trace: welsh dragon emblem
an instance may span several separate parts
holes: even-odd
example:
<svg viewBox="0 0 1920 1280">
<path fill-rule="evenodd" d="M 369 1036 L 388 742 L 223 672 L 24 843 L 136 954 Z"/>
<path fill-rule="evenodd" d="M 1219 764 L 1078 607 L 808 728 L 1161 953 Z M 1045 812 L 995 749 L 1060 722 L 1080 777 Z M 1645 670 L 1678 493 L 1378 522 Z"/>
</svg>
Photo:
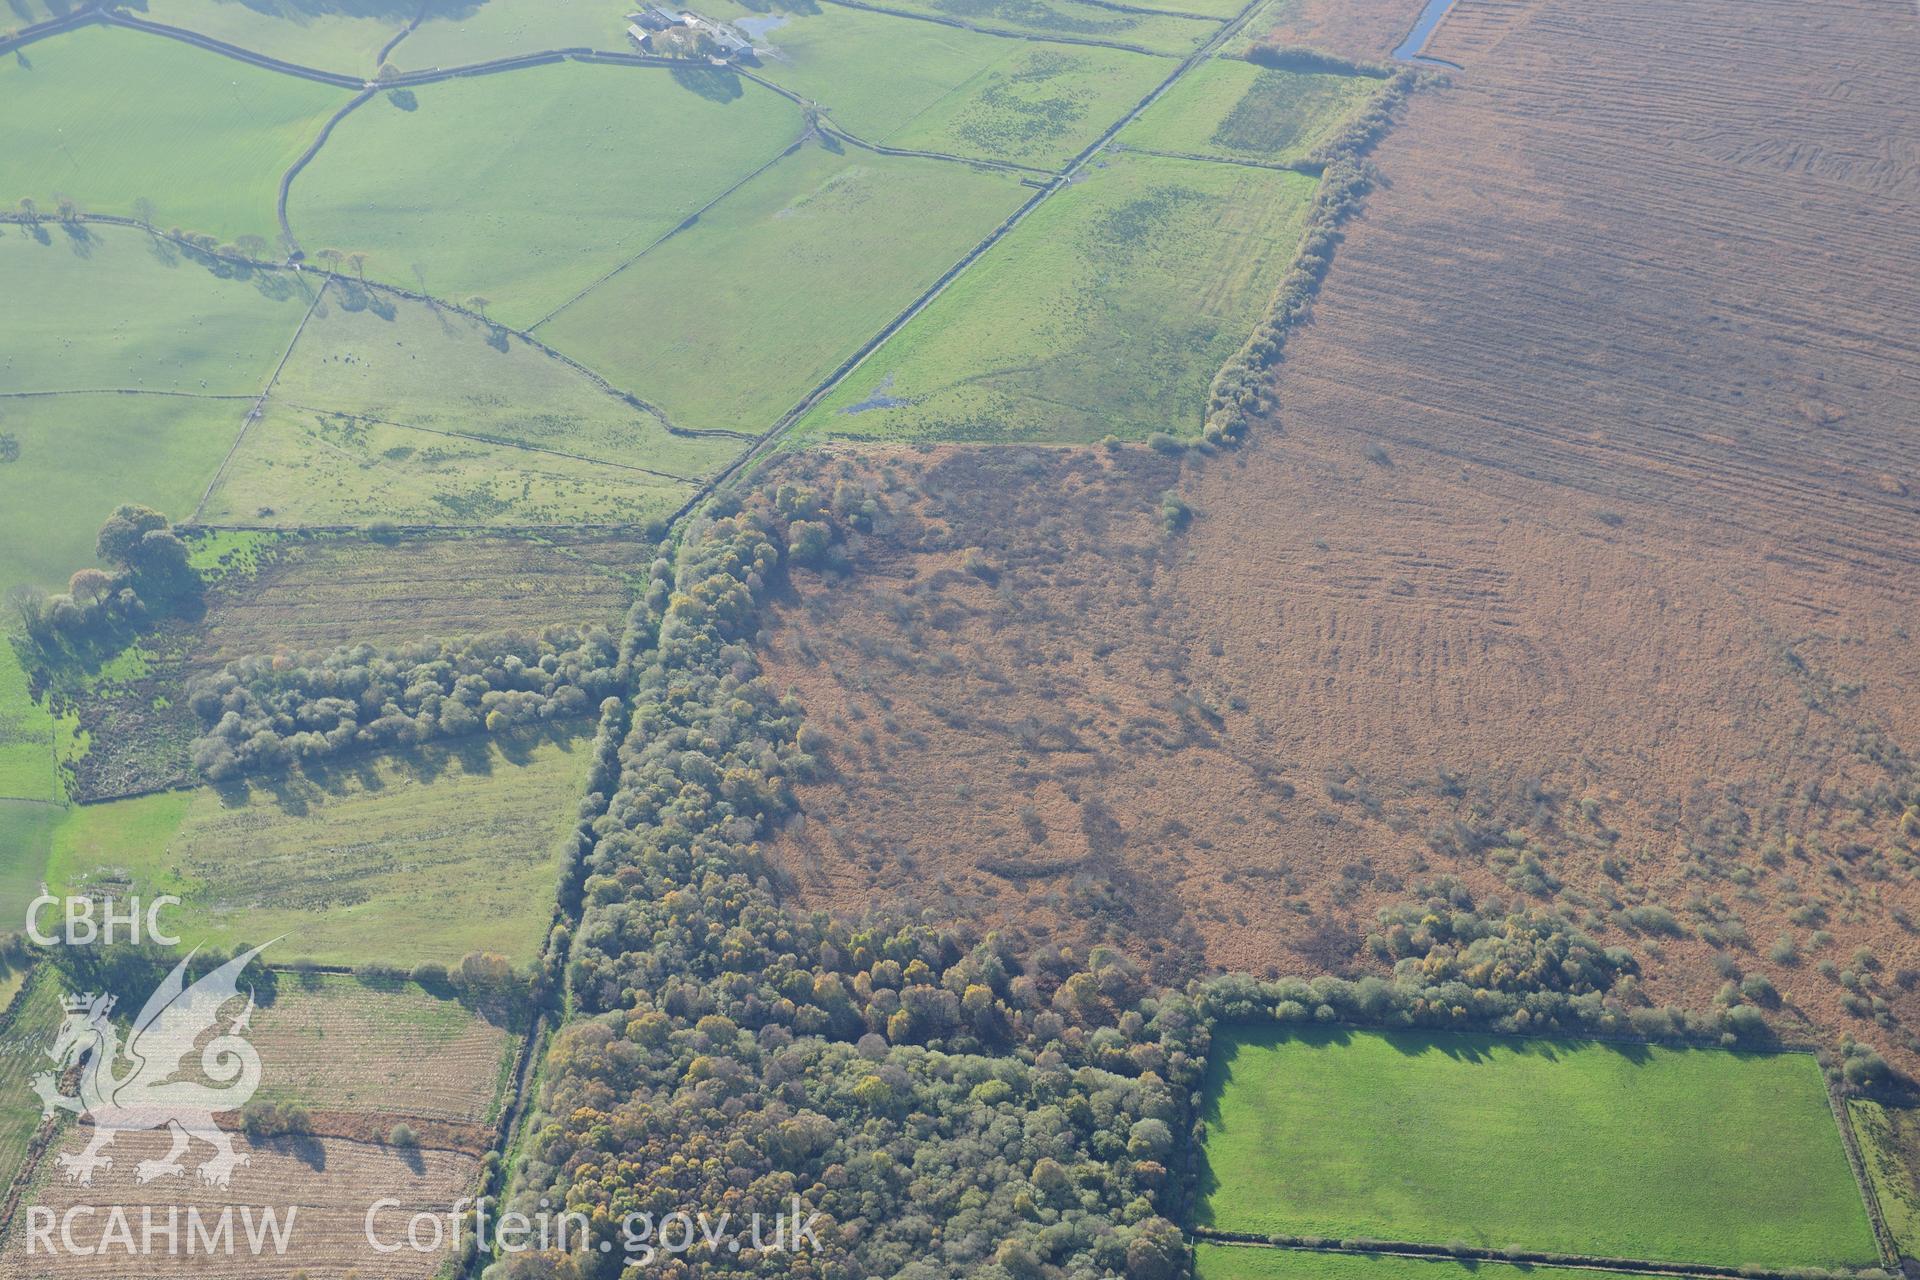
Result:
<svg viewBox="0 0 1920 1280">
<path fill-rule="evenodd" d="M 171 1129 L 172 1146 L 162 1159 L 141 1161 L 134 1172 L 138 1183 L 186 1173 L 181 1159 L 196 1138 L 215 1152 L 197 1171 L 210 1186 L 228 1186 L 233 1170 L 249 1159 L 235 1152 L 230 1137 L 215 1123 L 215 1112 L 238 1109 L 250 1099 L 262 1079 L 261 1058 L 244 1036 L 255 1005 L 249 989 L 245 1008 L 222 1030 L 221 1010 L 240 997 L 238 976 L 265 946 L 241 954 L 188 987 L 184 978 L 191 955 L 181 960 L 140 1010 L 123 1047 L 111 1018 L 114 996 L 81 995 L 64 1000 L 66 1018 L 49 1053 L 59 1070 L 39 1073 L 32 1082 L 48 1117 L 60 1108 L 92 1119 L 93 1136 L 82 1152 L 59 1154 L 58 1162 L 69 1181 L 90 1186 L 96 1170 L 112 1167 L 112 1158 L 103 1153 L 121 1132 Z M 199 1052 L 200 1069 L 212 1086 L 196 1079 L 176 1079 L 206 1033 L 215 1033 Z M 78 1096 L 60 1093 L 58 1075 L 78 1064 Z"/>
</svg>

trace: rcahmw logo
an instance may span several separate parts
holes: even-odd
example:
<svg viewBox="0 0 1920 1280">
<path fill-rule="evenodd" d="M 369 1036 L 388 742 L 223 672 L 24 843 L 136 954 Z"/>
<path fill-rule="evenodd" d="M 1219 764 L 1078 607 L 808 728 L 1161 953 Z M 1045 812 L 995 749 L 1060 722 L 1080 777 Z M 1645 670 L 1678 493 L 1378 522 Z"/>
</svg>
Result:
<svg viewBox="0 0 1920 1280">
<path fill-rule="evenodd" d="M 235 1168 L 248 1162 L 215 1121 L 215 1112 L 242 1108 L 261 1083 L 262 1062 L 245 1035 L 255 1005 L 249 990 L 244 1009 L 222 1028 L 221 1010 L 240 998 L 239 975 L 268 943 L 232 959 L 188 987 L 184 978 L 193 953 L 182 959 L 141 1008 L 124 1047 L 112 1019 L 114 996 L 86 994 L 65 999 L 66 1018 L 48 1052 L 60 1074 L 78 1068 L 77 1094 L 63 1094 L 57 1071 L 42 1071 L 31 1081 L 49 1118 L 62 1109 L 91 1120 L 93 1136 L 82 1151 L 60 1153 L 57 1163 L 70 1182 L 90 1186 L 97 1171 L 113 1166 L 107 1150 L 121 1133 L 165 1129 L 173 1135 L 171 1147 L 161 1159 L 141 1161 L 135 1168 L 136 1182 L 186 1174 L 182 1160 L 196 1140 L 212 1149 L 212 1155 L 198 1167 L 198 1178 L 211 1186 L 226 1187 Z M 177 1078 L 198 1044 L 212 1032 L 199 1054 L 199 1067 L 209 1083 Z"/>
</svg>

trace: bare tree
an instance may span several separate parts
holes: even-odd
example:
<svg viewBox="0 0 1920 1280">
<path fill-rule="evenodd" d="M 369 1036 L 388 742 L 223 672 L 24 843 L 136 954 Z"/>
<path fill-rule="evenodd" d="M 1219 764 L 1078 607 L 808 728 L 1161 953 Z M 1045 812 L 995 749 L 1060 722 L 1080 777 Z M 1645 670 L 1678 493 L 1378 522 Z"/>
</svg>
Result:
<svg viewBox="0 0 1920 1280">
<path fill-rule="evenodd" d="M 30 637 L 38 634 L 44 614 L 45 602 L 40 592 L 32 586 L 17 585 L 5 591 L 4 600 L 7 613 L 17 618 L 22 629 Z"/>
</svg>

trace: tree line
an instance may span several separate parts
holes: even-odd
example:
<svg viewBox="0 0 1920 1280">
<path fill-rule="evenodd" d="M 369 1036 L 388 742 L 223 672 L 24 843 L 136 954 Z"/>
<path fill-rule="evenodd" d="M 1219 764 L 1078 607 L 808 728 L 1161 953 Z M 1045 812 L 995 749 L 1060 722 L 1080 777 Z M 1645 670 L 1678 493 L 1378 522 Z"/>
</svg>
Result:
<svg viewBox="0 0 1920 1280">
<path fill-rule="evenodd" d="M 1320 170 L 1320 182 L 1309 210 L 1301 246 L 1264 318 L 1237 353 L 1217 372 L 1210 389 L 1204 434 L 1214 444 L 1242 440 L 1253 419 L 1273 408 L 1269 372 L 1279 362 L 1291 328 L 1305 316 L 1329 267 L 1344 223 L 1356 213 L 1376 178 L 1364 155 L 1390 126 L 1395 111 L 1419 82 L 1418 74 L 1405 68 L 1389 77 L 1365 107 L 1309 155 L 1307 164 Z M 1274 65 L 1258 47 L 1247 55 L 1251 61 Z"/>
<path fill-rule="evenodd" d="M 188 683 L 188 703 L 205 729 L 192 745 L 193 764 L 212 780 L 322 759 L 354 748 L 400 746 L 587 715 L 620 688 L 617 641 L 606 628 L 554 626 L 535 634 L 501 632 L 451 641 L 427 641 L 385 649 L 363 644 L 297 657 L 266 655 L 244 658 Z"/>
<path fill-rule="evenodd" d="M 203 581 L 190 562 L 189 550 L 162 512 L 132 504 L 118 506 L 103 524 L 96 538 L 96 557 L 109 568 L 84 568 L 71 575 L 65 591 L 46 594 L 30 586 L 16 586 L 7 592 L 7 604 L 25 637 L 49 663 L 76 652 L 116 648 L 160 618 L 193 611 L 201 596 Z"/>
</svg>

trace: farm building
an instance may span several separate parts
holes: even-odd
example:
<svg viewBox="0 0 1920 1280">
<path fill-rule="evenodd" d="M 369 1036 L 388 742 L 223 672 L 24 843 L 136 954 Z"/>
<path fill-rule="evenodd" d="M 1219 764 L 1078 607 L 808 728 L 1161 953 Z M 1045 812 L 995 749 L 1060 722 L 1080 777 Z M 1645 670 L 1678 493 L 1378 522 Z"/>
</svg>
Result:
<svg viewBox="0 0 1920 1280">
<path fill-rule="evenodd" d="M 674 11 L 658 3 L 629 14 L 628 36 L 640 50 L 646 52 L 676 51 L 688 34 L 705 37 L 711 44 L 715 56 L 720 59 L 730 59 L 751 51 L 751 42 L 730 25 L 715 22 L 691 11 Z M 655 36 L 664 36 L 678 32 L 680 37 L 657 42 Z"/>
<path fill-rule="evenodd" d="M 651 4 L 641 10 L 627 15 L 629 22 L 634 25 L 629 27 L 630 35 L 636 26 L 650 32 L 658 32 L 683 24 L 683 15 L 658 4 Z"/>
</svg>

